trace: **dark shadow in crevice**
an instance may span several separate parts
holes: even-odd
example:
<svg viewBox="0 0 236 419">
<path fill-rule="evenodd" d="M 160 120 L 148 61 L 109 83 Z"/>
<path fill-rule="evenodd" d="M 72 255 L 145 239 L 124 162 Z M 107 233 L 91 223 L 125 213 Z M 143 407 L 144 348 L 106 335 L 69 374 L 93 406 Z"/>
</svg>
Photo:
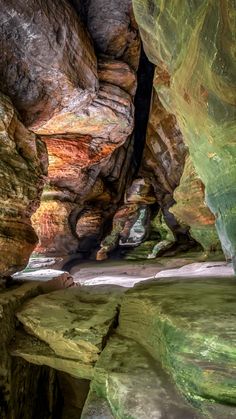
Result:
<svg viewBox="0 0 236 419">
<path fill-rule="evenodd" d="M 132 162 L 133 166 L 135 170 L 135 175 L 137 175 L 142 159 L 143 152 L 146 141 L 146 134 L 149 117 L 152 96 L 153 82 L 155 67 L 148 59 L 142 45 L 141 47 L 141 51 L 138 71 L 137 74 L 137 89 L 134 101 L 135 108 L 134 143 L 134 148 Z"/>
</svg>

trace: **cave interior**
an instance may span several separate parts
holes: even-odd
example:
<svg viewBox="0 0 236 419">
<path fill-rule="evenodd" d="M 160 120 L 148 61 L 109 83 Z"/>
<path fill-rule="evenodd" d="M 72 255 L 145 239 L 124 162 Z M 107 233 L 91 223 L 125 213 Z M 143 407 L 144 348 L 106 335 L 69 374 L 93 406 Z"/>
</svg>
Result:
<svg viewBox="0 0 236 419">
<path fill-rule="evenodd" d="M 141 0 L 0 0 L 0 325 L 2 334 L 0 348 L 0 419 L 236 419 L 236 115 L 236 0 Z"/>
</svg>

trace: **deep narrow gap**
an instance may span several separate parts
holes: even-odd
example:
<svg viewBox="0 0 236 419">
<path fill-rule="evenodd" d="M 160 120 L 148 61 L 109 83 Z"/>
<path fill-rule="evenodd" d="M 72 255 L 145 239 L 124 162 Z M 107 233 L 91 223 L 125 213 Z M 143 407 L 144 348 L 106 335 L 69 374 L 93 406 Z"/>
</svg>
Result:
<svg viewBox="0 0 236 419">
<path fill-rule="evenodd" d="M 141 49 L 138 69 L 137 74 L 137 88 L 134 100 L 135 113 L 134 116 L 134 128 L 132 137 L 133 145 L 133 151 L 130 163 L 132 164 L 126 176 L 126 185 L 132 182 L 133 178 L 137 177 L 142 160 L 143 153 L 146 142 L 146 136 L 150 111 L 152 96 L 153 82 L 155 69 L 155 65 L 150 62 L 147 57 L 142 44 L 141 45 Z M 114 250 L 110 252 L 109 259 L 121 259 L 121 250 L 118 245 Z M 112 230 L 112 217 L 109 224 L 108 232 Z M 121 198 L 120 202 L 122 202 Z"/>
<path fill-rule="evenodd" d="M 116 312 L 114 316 L 114 318 L 111 324 L 107 333 L 103 338 L 102 343 L 102 352 L 106 346 L 109 339 L 114 333 L 117 328 L 118 328 L 119 324 L 120 308 L 120 304 L 118 304 L 116 308 Z"/>
<path fill-rule="evenodd" d="M 148 123 L 152 94 L 153 82 L 155 67 L 148 59 L 146 55 L 142 44 L 139 65 L 137 75 L 137 89 L 136 94 L 134 100 L 135 112 L 134 123 L 134 146 L 132 162 L 134 169 L 135 176 L 137 175 L 142 159 L 143 151 L 145 146 L 146 140 L 146 134 Z"/>
</svg>

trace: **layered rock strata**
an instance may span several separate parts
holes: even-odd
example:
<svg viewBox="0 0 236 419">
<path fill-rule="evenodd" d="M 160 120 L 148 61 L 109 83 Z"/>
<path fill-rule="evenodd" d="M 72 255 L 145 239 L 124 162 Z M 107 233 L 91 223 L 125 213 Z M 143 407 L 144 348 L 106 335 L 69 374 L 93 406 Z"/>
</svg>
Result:
<svg viewBox="0 0 236 419">
<path fill-rule="evenodd" d="M 153 67 L 140 49 L 139 31 L 133 14 L 131 0 L 125 0 L 120 3 L 101 0 L 51 0 L 47 2 L 1 0 L 1 15 L 3 23 L 1 28 L 0 89 L 9 95 L 28 129 L 42 137 L 47 146 L 49 157 L 49 175 L 40 207 L 31 220 L 40 239 L 36 252 L 63 255 L 78 252 L 84 257 L 95 254 L 101 242 L 100 260 L 117 246 L 136 246 L 147 238 L 152 242 L 150 220 L 161 207 L 165 221 L 172 230 L 176 241 L 193 245 L 189 232 L 208 252 L 219 247 L 213 224 L 214 218 L 206 211 L 200 181 L 191 180 L 191 188 L 187 188 L 182 176 L 182 184 L 174 196 L 174 191 L 179 184 L 183 172 L 187 150 L 184 140 L 189 147 L 195 168 L 206 188 L 206 202 L 214 214 L 223 249 L 228 259 L 234 257 L 234 211 L 234 152 L 231 139 L 235 129 L 234 89 L 235 79 L 232 72 L 231 47 L 233 36 L 230 3 L 225 14 L 218 5 L 212 6 L 205 0 L 201 0 L 201 4 L 184 7 L 181 17 L 177 16 L 182 5 L 171 3 L 160 8 L 159 0 L 144 3 L 134 0 L 134 8 L 148 57 L 156 66 L 151 107 L 145 145 L 145 119 L 149 109 L 150 93 L 144 99 L 145 87 L 149 91 L 152 83 Z M 13 271 L 1 269 L 5 276 L 22 266 L 33 247 L 33 233 L 27 233 L 26 228 L 22 256 L 12 256 Z M 145 194 L 134 189 L 141 180 L 153 190 Z M 213 26 L 213 21 L 218 23 L 219 39 L 208 33 L 208 26 Z M 194 204 L 188 206 L 190 214 L 181 216 L 181 202 L 187 203 L 189 198 Z M 219 40 L 222 27 L 227 46 L 224 54 Z M 181 40 L 178 29 L 182 20 L 188 23 Z M 196 186 L 199 210 L 194 209 Z M 137 205 L 132 223 L 128 214 L 133 213 L 133 204 Z M 208 52 L 208 37 L 215 47 Z M 186 162 L 184 177 L 190 170 Z M 119 217 L 122 221 L 118 229 L 116 221 Z M 187 44 L 193 53 L 186 53 Z M 136 97 L 137 74 L 139 87 Z M 134 102 L 138 107 L 134 116 Z M 33 205 L 29 217 L 37 207 Z M 171 212 L 175 199 L 178 203 Z M 137 127 L 132 136 L 135 121 Z M 159 204 L 154 209 L 152 203 Z M 42 165 L 45 158 L 41 155 Z M 199 212 L 206 215 L 201 218 Z"/>
<path fill-rule="evenodd" d="M 161 100 L 165 107 L 175 114 L 190 150 L 194 165 L 206 188 L 206 202 L 216 218 L 216 225 L 223 249 L 227 258 L 232 258 L 235 264 L 236 243 L 235 190 L 235 149 L 233 140 L 235 133 L 235 63 L 234 54 L 235 32 L 235 6 L 233 1 L 219 2 L 210 2 L 206 0 L 187 4 L 174 0 L 164 4 L 160 0 L 144 1 L 134 0 L 133 4 L 136 18 L 139 25 L 146 52 L 150 60 L 158 66 L 159 72 L 167 74 L 168 83 L 155 83 L 155 87 Z"/>
<path fill-rule="evenodd" d="M 183 140 L 183 137 L 175 117 L 173 113 L 169 113 L 162 104 L 155 90 L 153 90 L 152 101 L 147 129 L 146 140 L 140 169 L 139 171 L 140 175 L 149 178 L 153 188 L 156 201 L 159 205 L 169 225 L 177 236 L 187 234 L 187 229 L 180 225 L 178 223 L 169 210 L 174 203 L 173 193 L 175 189 L 179 184 L 183 172 L 187 150 Z M 154 77 L 154 84 L 158 77 L 157 70 Z M 164 74 L 161 78 L 165 79 Z"/>
<path fill-rule="evenodd" d="M 206 205 L 204 201 L 205 197 L 204 195 L 205 189 L 203 184 L 196 172 L 190 156 L 188 156 L 186 160 L 183 174 L 180 181 L 180 185 L 174 190 L 174 198 L 176 203 L 170 210 L 181 223 L 190 226 L 190 231 L 191 235 L 197 242 L 201 244 L 204 250 L 208 253 L 217 251 L 221 251 L 220 243 L 215 226 L 215 218 Z"/>
<path fill-rule="evenodd" d="M 40 410 L 41 414 L 40 418 L 53 418 L 50 414 L 57 405 L 57 394 L 56 375 L 54 371 L 47 368 L 45 366 L 37 367 L 20 359 L 12 359 L 9 352 L 9 346 L 11 341 L 15 339 L 17 325 L 16 312 L 25 302 L 42 293 L 73 286 L 70 275 L 65 273 L 56 273 L 55 271 L 48 276 L 46 282 L 37 281 L 24 281 L 23 277 L 14 283 L 12 288 L 5 289 L 0 288 L 0 307 L 1 315 L 0 320 L 1 334 L 0 357 L 0 418 L 5 419 L 19 417 L 23 417 L 29 419 L 33 417 L 37 418 Z M 41 404 L 41 408 L 36 407 Z"/>
<path fill-rule="evenodd" d="M 51 373 L 57 371 L 61 392 L 61 398 L 66 400 L 65 408 L 73 408 L 75 417 L 81 413 L 80 390 L 84 401 L 87 395 L 79 388 L 89 389 L 87 380 L 91 380 L 90 389 L 82 414 L 83 418 L 146 418 L 148 414 L 152 418 L 160 417 L 202 419 L 206 417 L 214 419 L 234 418 L 236 410 L 236 365 L 234 348 L 235 344 L 234 309 L 236 296 L 233 278 L 184 278 L 176 279 L 170 277 L 144 282 L 125 292 L 125 288 L 108 286 L 79 287 L 56 291 L 38 296 L 39 288 L 28 284 L 3 294 L 6 304 L 0 298 L 5 318 L 4 347 L 7 351 L 8 361 L 15 363 L 20 357 L 28 361 L 22 381 L 26 391 L 33 363 L 42 368 L 46 365 L 52 368 Z M 8 405 L 15 390 L 10 385 L 5 404 Z M 16 331 L 13 315 L 16 310 L 20 322 Z M 13 382 L 11 372 L 3 387 Z M 37 399 L 33 397 L 30 409 L 35 407 Z M 24 391 L 18 402 L 20 406 L 25 395 Z M 2 356 L 1 363 L 5 366 L 6 359 Z M 51 404 L 58 399 L 51 397 Z M 9 353 L 14 357 L 15 361 L 10 358 Z M 26 293 L 26 289 L 35 291 Z M 74 389 L 78 392 L 76 398 Z M 39 419 L 44 418 L 39 414 Z"/>
<path fill-rule="evenodd" d="M 139 61 L 140 41 L 136 24 L 134 20 L 130 1 L 110 5 L 92 1 L 86 3 L 51 0 L 46 3 L 29 0 L 26 7 L 25 2 L 7 1 L 2 0 L 1 15 L 4 23 L 1 28 L 2 50 L 0 61 L 0 88 L 9 94 L 20 113 L 27 127 L 45 139 L 49 156 L 49 177 L 40 208 L 33 218 L 33 222 L 40 240 L 37 251 L 62 254 L 76 252 L 81 239 L 77 234 L 76 222 L 80 212 L 89 201 L 98 199 L 104 217 L 109 216 L 115 209 L 123 190 L 131 155 L 130 150 L 130 138 L 133 128 L 134 112 L 133 99 L 136 89 L 136 72 Z M 88 235 L 93 235 L 88 226 Z"/>
<path fill-rule="evenodd" d="M 37 243 L 37 237 L 32 227 L 30 217 L 39 205 L 44 182 L 47 174 L 47 156 L 45 144 L 34 134 L 29 131 L 22 123 L 10 99 L 1 93 L 0 98 L 0 276 L 8 276 L 25 267 L 31 254 Z"/>
</svg>

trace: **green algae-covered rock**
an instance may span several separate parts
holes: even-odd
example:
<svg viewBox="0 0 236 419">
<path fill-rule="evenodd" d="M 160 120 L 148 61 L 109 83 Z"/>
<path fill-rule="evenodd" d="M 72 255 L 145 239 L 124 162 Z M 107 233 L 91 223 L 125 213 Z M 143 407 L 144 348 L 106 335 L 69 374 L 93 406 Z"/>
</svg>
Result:
<svg viewBox="0 0 236 419">
<path fill-rule="evenodd" d="M 118 332 L 142 344 L 155 359 L 160 360 L 165 370 L 169 372 L 178 386 L 189 400 L 212 418 L 230 418 L 236 417 L 236 291 L 234 279 L 184 279 L 176 280 L 168 279 L 143 283 L 130 290 L 125 294 L 121 309 Z"/>
<path fill-rule="evenodd" d="M 93 376 L 94 365 L 91 363 L 86 363 L 78 359 L 68 358 L 66 353 L 62 356 L 57 355 L 53 349 L 51 349 L 49 345 L 42 341 L 28 334 L 23 331 L 17 332 L 15 337 L 9 349 L 9 351 L 13 357 L 18 357 L 22 358 L 29 363 L 41 366 L 47 366 L 61 372 L 67 373 L 71 376 L 77 378 L 89 379 L 90 380 Z"/>
<path fill-rule="evenodd" d="M 195 409 L 190 406 L 178 392 L 166 373 L 163 370 L 160 364 L 152 358 L 144 348 L 131 339 L 121 336 L 115 334 L 108 342 L 107 346 L 103 351 L 94 369 L 94 377 L 91 383 L 89 396 L 83 411 L 82 418 L 85 419 L 106 418 L 129 419 L 144 419 L 148 418 L 153 419 L 163 418 L 174 419 L 196 419 L 201 417 Z M 99 408 L 100 416 L 96 413 Z"/>
<path fill-rule="evenodd" d="M 58 356 L 70 360 L 76 360 L 80 363 L 87 367 L 90 375 L 91 366 L 93 367 L 98 358 L 111 327 L 116 318 L 119 296 L 102 287 L 98 290 L 94 287 L 90 287 L 86 289 L 79 287 L 62 290 L 39 296 L 26 303 L 18 312 L 17 316 L 27 332 L 39 339 L 48 345 L 51 350 Z"/>
<path fill-rule="evenodd" d="M 146 240 L 138 246 L 126 252 L 124 259 L 128 260 L 132 260 L 155 259 L 158 255 L 158 254 L 163 252 L 171 247 L 175 241 L 174 235 L 170 229 L 167 225 L 164 219 L 163 215 L 160 210 L 155 217 L 151 220 L 149 230 L 150 228 L 149 240 Z"/>
<path fill-rule="evenodd" d="M 236 33 L 235 29 L 236 9 L 234 0 L 217 1 L 203 0 L 185 2 L 181 0 L 133 0 L 135 15 L 140 28 L 146 51 L 151 61 L 157 64 L 159 70 L 155 82 L 155 87 L 161 100 L 167 109 L 176 115 L 185 140 L 188 145 L 196 169 L 206 188 L 206 200 L 207 204 L 216 217 L 216 225 L 223 249 L 227 257 L 231 257 L 235 265 L 236 245 L 236 151 L 235 143 L 236 129 L 236 62 L 235 58 L 236 44 Z"/>
</svg>

